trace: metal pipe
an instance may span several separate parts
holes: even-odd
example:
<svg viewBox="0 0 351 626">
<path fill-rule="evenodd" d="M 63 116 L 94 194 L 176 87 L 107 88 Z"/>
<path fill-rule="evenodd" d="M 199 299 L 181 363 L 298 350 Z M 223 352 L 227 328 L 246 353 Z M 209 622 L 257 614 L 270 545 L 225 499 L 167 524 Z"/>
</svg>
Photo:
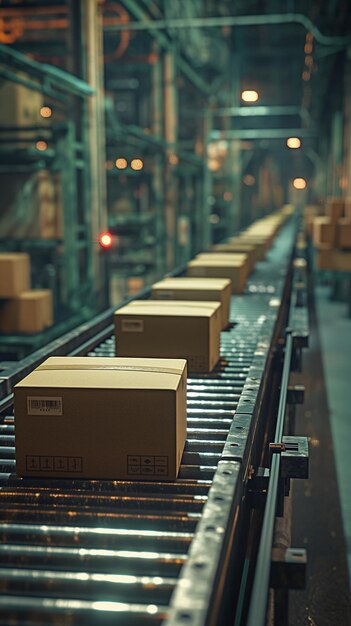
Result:
<svg viewBox="0 0 351 626">
<path fill-rule="evenodd" d="M 75 95 L 82 96 L 92 95 L 94 91 L 89 84 L 61 69 L 47 64 L 40 63 L 13 49 L 0 43 L 0 57 L 1 61 L 18 69 L 45 81 L 52 81 L 52 86 L 60 91 L 64 91 Z"/>
<path fill-rule="evenodd" d="M 143 30 L 147 29 L 152 30 L 181 29 L 186 28 L 207 27 L 245 26 L 246 27 L 263 25 L 294 24 L 302 25 L 307 31 L 311 32 L 318 43 L 325 45 L 346 45 L 350 43 L 351 37 L 333 36 L 324 35 L 307 16 L 299 13 L 287 13 L 285 14 L 256 15 L 213 17 L 189 18 L 161 20 L 154 20 L 130 22 L 112 26 L 110 30 Z M 128 7 L 130 0 L 123 0 L 123 3 Z"/>
<path fill-rule="evenodd" d="M 277 493 L 280 470 L 280 453 L 272 454 L 272 459 L 265 511 L 264 516 L 252 592 L 250 600 L 250 605 L 247 623 L 247 626 L 264 626 L 265 622 L 270 573 L 274 526 L 276 514 L 276 505 Z M 277 421 L 274 439 L 274 443 L 280 443 L 282 439 L 285 415 L 288 384 L 289 379 L 292 350 L 293 341 L 291 331 L 287 331 L 286 338 L 285 352 L 278 411 Z"/>
<path fill-rule="evenodd" d="M 283 139 L 291 136 L 303 138 L 312 138 L 317 137 L 317 130 L 312 129 L 300 128 L 290 129 L 292 128 L 279 128 L 267 129 L 264 128 L 260 129 L 255 129 L 229 130 L 225 131 L 219 130 L 213 130 L 211 133 L 211 140 L 224 139 L 250 139 L 254 140 L 265 139 Z"/>
<path fill-rule="evenodd" d="M 285 115 L 301 115 L 301 106 L 295 106 L 283 105 L 281 106 L 243 106 L 219 108 L 215 110 L 214 115 L 238 116 L 246 117 L 255 116 Z"/>
</svg>

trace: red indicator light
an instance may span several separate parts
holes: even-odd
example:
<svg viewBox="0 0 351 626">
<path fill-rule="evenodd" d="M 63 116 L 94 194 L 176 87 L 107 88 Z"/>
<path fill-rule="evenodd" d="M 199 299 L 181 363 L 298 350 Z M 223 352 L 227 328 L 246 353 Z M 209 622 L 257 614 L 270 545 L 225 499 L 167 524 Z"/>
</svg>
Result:
<svg viewBox="0 0 351 626">
<path fill-rule="evenodd" d="M 111 247 L 112 243 L 112 237 L 110 233 L 106 232 L 105 232 L 100 235 L 99 240 L 100 245 L 105 249 Z"/>
</svg>

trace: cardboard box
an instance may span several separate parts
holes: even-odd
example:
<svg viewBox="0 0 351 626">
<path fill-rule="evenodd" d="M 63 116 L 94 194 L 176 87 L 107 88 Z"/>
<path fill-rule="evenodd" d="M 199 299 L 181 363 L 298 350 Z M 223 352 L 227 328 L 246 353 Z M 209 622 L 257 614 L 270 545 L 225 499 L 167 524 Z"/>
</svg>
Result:
<svg viewBox="0 0 351 626">
<path fill-rule="evenodd" d="M 156 300 L 209 301 L 216 301 L 221 303 L 221 317 L 222 321 L 221 328 L 226 328 L 229 324 L 231 289 L 231 281 L 228 279 L 177 277 L 173 278 L 168 278 L 156 283 L 152 286 L 151 297 Z"/>
<path fill-rule="evenodd" d="M 238 294 L 243 292 L 247 276 L 247 264 L 242 260 L 228 260 L 227 255 L 224 253 L 224 259 L 207 258 L 201 259 L 197 258 L 191 261 L 187 265 L 187 275 L 194 277 L 229 278 L 232 283 L 232 294 Z"/>
<path fill-rule="evenodd" d="M 335 224 L 339 219 L 343 217 L 344 213 L 344 199 L 340 198 L 335 199 L 331 198 L 327 200 L 326 207 L 326 216 L 330 218 Z"/>
<path fill-rule="evenodd" d="M 315 264 L 317 269 L 326 271 L 330 271 L 334 269 L 334 258 L 335 250 L 329 246 L 325 245 L 320 247 L 316 249 L 315 260 Z"/>
<path fill-rule="evenodd" d="M 185 360 L 161 359 L 136 359 L 73 357 L 51 357 L 14 387 L 16 455 L 16 471 L 19 476 L 41 477 L 142 480 L 174 480 L 177 476 L 186 439 L 186 382 L 187 370 Z"/>
<path fill-rule="evenodd" d="M 351 252 L 348 252 L 339 250 L 335 250 L 333 254 L 333 269 L 336 271 L 347 272 L 351 272 Z"/>
<path fill-rule="evenodd" d="M 345 197 L 344 208 L 344 214 L 346 218 L 351 219 L 351 197 L 347 197 L 346 199 Z"/>
<path fill-rule="evenodd" d="M 29 290 L 24 292 L 17 298 L 6 300 L 0 303 L 0 332 L 7 333 L 37 333 L 42 331 L 53 323 L 53 316 L 52 293 L 50 290 Z"/>
<path fill-rule="evenodd" d="M 194 372 L 210 372 L 219 361 L 220 351 L 221 306 L 220 302 L 186 302 L 186 306 L 175 302 L 169 303 L 165 301 L 140 301 L 136 300 L 116 311 L 114 316 L 116 340 L 116 352 L 118 356 L 170 358 L 186 358 L 188 362 L 188 370 Z"/>
<path fill-rule="evenodd" d="M 327 245 L 331 247 L 335 246 L 336 234 L 336 224 L 328 217 L 315 217 L 313 223 L 313 242 L 316 247 L 318 247 L 321 245 Z"/>
<path fill-rule="evenodd" d="M 253 271 L 255 263 L 258 259 L 257 251 L 254 245 L 247 244 L 243 243 L 238 243 L 222 242 L 224 243 L 214 244 L 211 248 L 211 252 L 224 253 L 236 253 L 247 254 L 250 271 Z"/>
<path fill-rule="evenodd" d="M 336 243 L 337 247 L 345 249 L 351 249 L 351 219 L 347 218 L 342 218 L 338 220 L 336 228 Z"/>
<path fill-rule="evenodd" d="M 269 248 L 269 244 L 266 238 L 259 237 L 250 235 L 240 234 L 242 235 L 229 238 L 228 243 L 236 245 L 237 244 L 241 244 L 253 246 L 255 247 L 256 255 L 256 261 L 263 261 Z"/>
<path fill-rule="evenodd" d="M 30 259 L 28 254 L 22 253 L 0 253 L 0 298 L 14 298 L 18 296 L 23 292 L 28 290 L 30 286 Z"/>
</svg>

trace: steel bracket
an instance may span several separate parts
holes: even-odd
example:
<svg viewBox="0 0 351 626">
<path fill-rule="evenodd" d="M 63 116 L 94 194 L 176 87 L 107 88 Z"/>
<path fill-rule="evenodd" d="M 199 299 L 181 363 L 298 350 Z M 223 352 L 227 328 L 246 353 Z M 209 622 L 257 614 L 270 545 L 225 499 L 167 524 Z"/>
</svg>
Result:
<svg viewBox="0 0 351 626">
<path fill-rule="evenodd" d="M 282 478 L 300 478 L 307 479 L 309 472 L 309 457 L 308 440 L 306 437 L 288 436 L 283 436 L 281 443 L 271 443 L 269 446 L 270 454 L 279 453 L 281 456 L 281 461 L 280 474 Z"/>
</svg>

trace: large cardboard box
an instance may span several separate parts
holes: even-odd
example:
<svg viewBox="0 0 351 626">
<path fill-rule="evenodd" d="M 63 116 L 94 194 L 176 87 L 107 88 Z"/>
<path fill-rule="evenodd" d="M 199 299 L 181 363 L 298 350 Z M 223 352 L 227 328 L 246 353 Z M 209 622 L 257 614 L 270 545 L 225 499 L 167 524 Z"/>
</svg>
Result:
<svg viewBox="0 0 351 626">
<path fill-rule="evenodd" d="M 0 298 L 14 298 L 20 295 L 23 291 L 27 291 L 30 286 L 30 259 L 28 254 L 24 253 L 0 253 Z"/>
<path fill-rule="evenodd" d="M 95 479 L 158 480 L 174 480 L 177 476 L 186 439 L 186 361 L 179 359 L 134 359 L 75 357 L 51 357 L 14 387 L 16 458 L 16 471 L 19 476 L 90 478 Z"/>
<path fill-rule="evenodd" d="M 351 219 L 347 218 L 342 218 L 338 220 L 336 228 L 336 243 L 337 247 L 345 249 L 351 249 Z"/>
<path fill-rule="evenodd" d="M 7 333 L 37 333 L 42 331 L 53 323 L 53 316 L 52 293 L 50 290 L 28 290 L 19 295 L 17 298 L 6 300 L 0 303 L 0 332 Z"/>
<path fill-rule="evenodd" d="M 211 252 L 224 253 L 236 253 L 247 254 L 248 258 L 248 262 L 250 271 L 253 271 L 255 263 L 258 259 L 258 257 L 255 246 L 253 245 L 242 243 L 238 243 L 222 242 L 224 243 L 214 244 L 211 248 Z"/>
<path fill-rule="evenodd" d="M 177 277 L 172 278 L 167 278 L 154 284 L 151 291 L 151 297 L 156 300 L 211 301 L 221 302 L 222 308 L 221 307 L 222 328 L 226 328 L 229 324 L 231 289 L 231 281 L 227 279 Z"/>
<path fill-rule="evenodd" d="M 194 372 L 210 372 L 219 361 L 220 351 L 221 307 L 220 302 L 185 302 L 186 306 L 174 301 L 170 303 L 163 301 L 140 301 L 136 300 L 117 310 L 114 316 L 116 340 L 116 355 L 121 356 L 135 357 L 180 358 L 186 358 L 188 362 L 188 370 Z"/>
<path fill-rule="evenodd" d="M 336 235 L 336 223 L 334 222 L 328 217 L 320 216 L 322 217 L 315 217 L 313 223 L 313 242 L 316 247 L 318 247 L 321 245 L 328 245 L 332 247 L 335 245 Z"/>
<path fill-rule="evenodd" d="M 216 258 L 197 258 L 191 261 L 187 265 L 187 275 L 194 277 L 228 278 L 232 281 L 232 294 L 238 294 L 243 292 L 247 276 L 247 263 L 243 260 L 238 259 L 238 260 L 229 259 L 225 253 L 223 260 Z"/>
</svg>

